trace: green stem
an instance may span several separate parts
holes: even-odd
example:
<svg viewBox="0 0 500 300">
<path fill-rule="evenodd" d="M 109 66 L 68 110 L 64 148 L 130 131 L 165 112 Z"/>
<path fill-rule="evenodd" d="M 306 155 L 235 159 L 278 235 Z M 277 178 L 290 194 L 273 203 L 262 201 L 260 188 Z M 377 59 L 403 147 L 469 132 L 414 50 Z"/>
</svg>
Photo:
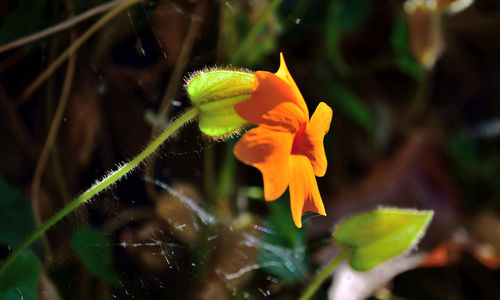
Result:
<svg viewBox="0 0 500 300">
<path fill-rule="evenodd" d="M 308 286 L 306 290 L 303 294 L 298 300 L 305 300 L 310 299 L 321 285 L 331 274 L 336 267 L 350 255 L 350 251 L 347 249 L 345 249 L 330 262 L 317 276 L 312 283 Z"/>
<path fill-rule="evenodd" d="M 23 251 L 46 231 L 72 211 L 85 202 L 114 183 L 136 167 L 150 155 L 174 132 L 182 126 L 197 116 L 199 112 L 197 108 L 192 108 L 188 110 L 176 120 L 167 128 L 140 153 L 133 159 L 108 175 L 99 182 L 95 184 L 81 195 L 59 211 L 39 227 L 27 238 L 23 242 L 7 259 L 0 267 L 0 277 L 9 266 Z"/>
<path fill-rule="evenodd" d="M 244 40 L 238 48 L 230 58 L 230 64 L 238 64 L 243 56 L 247 53 L 249 49 L 253 48 L 255 44 L 255 40 L 259 34 L 263 27 L 269 15 L 274 12 L 282 1 L 283 0 L 273 0 L 268 6 L 261 16 L 259 18 Z"/>
</svg>

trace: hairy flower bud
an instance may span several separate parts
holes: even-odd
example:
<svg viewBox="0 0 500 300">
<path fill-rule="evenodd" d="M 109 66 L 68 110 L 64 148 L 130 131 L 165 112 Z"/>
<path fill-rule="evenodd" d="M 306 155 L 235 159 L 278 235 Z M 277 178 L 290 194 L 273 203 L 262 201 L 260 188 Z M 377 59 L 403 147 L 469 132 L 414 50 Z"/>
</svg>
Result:
<svg viewBox="0 0 500 300">
<path fill-rule="evenodd" d="M 238 115 L 234 109 L 234 105 L 247 99 L 251 96 L 254 81 L 254 77 L 252 73 L 248 71 L 221 70 L 215 69 L 207 71 L 201 71 L 194 74 L 186 81 L 186 89 L 193 105 L 195 105 L 200 110 L 199 125 L 201 131 L 208 136 L 216 137 L 227 136 L 239 131 L 247 122 Z"/>
</svg>

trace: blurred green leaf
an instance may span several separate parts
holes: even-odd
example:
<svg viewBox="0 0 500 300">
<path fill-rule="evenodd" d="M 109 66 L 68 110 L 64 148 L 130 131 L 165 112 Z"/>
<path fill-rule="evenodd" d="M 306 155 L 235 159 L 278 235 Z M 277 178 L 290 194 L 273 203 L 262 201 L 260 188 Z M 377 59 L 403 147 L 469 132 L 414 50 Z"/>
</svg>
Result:
<svg viewBox="0 0 500 300">
<path fill-rule="evenodd" d="M 227 199 L 235 190 L 235 184 L 234 180 L 235 176 L 236 160 L 233 154 L 233 149 L 237 139 L 231 139 L 227 141 L 225 149 L 224 159 L 219 175 L 218 179 L 218 183 L 215 190 L 215 200 L 220 201 L 223 199 Z"/>
<path fill-rule="evenodd" d="M 308 267 L 308 263 L 305 250 L 306 250 L 304 234 L 305 231 L 297 228 L 294 224 L 291 215 L 289 204 L 289 197 L 283 196 L 277 200 L 268 203 L 270 213 L 269 218 L 264 224 L 270 229 L 270 233 L 265 233 L 262 235 L 261 246 L 259 250 L 258 262 L 263 268 L 267 272 L 278 277 L 288 283 L 300 282 L 306 274 Z"/>
<path fill-rule="evenodd" d="M 286 193 L 275 201 L 270 202 L 266 203 L 270 213 L 268 222 L 269 221 L 271 226 L 282 239 L 281 243 L 286 246 L 293 247 L 299 247 L 299 248 L 304 246 L 304 238 L 303 233 L 304 231 L 296 227 L 291 217 L 291 213 L 289 201 L 289 197 Z"/>
<path fill-rule="evenodd" d="M 488 155 L 485 153 L 481 153 L 480 149 L 473 139 L 456 136 L 451 138 L 450 143 L 450 147 L 451 155 L 460 169 L 461 174 L 457 174 L 458 176 L 462 175 L 470 180 L 477 179 L 481 180 L 481 183 L 475 183 L 483 188 L 486 183 L 494 181 L 498 179 L 499 170 L 496 163 L 497 155 Z"/>
<path fill-rule="evenodd" d="M 231 64 L 235 64 L 244 65 L 250 67 L 260 64 L 262 58 L 274 50 L 276 46 L 276 36 L 280 33 L 282 25 L 282 21 L 276 16 L 276 12 L 281 4 L 282 0 L 271 0 L 266 8 L 261 13 L 259 17 L 251 24 L 251 20 L 247 16 L 254 12 L 239 13 L 235 13 L 239 7 L 232 5 L 237 5 L 234 1 L 231 3 L 227 1 L 224 10 L 224 17 L 223 34 L 225 42 L 225 47 L 228 60 Z M 253 6 L 254 10 L 257 7 Z"/>
<path fill-rule="evenodd" d="M 340 47 L 340 41 L 343 34 L 349 31 L 356 29 L 366 18 L 370 12 L 372 1 L 370 0 L 338 0 L 334 1 L 330 1 L 326 14 L 325 33 L 325 43 L 328 56 L 338 74 L 342 76 L 347 76 L 351 70 L 345 62 Z"/>
<path fill-rule="evenodd" d="M 4 179 L 0 177 L 0 243 L 3 243 L 12 247 L 18 246 L 31 232 L 35 230 L 35 225 L 32 213 L 31 203 L 32 202 L 16 189 L 8 184 Z"/>
<path fill-rule="evenodd" d="M 256 200 L 260 200 L 264 198 L 264 192 L 262 187 L 260 186 L 242 186 L 244 187 L 240 187 L 239 192 L 242 195 L 247 198 Z"/>
<path fill-rule="evenodd" d="M 246 54 L 244 59 L 245 65 L 252 67 L 261 64 L 262 58 L 271 53 L 276 49 L 277 45 L 277 39 L 276 34 L 267 34 L 259 37 L 256 42 L 259 46 L 254 48 Z"/>
<path fill-rule="evenodd" d="M 409 42 L 407 34 L 407 28 L 406 23 L 404 18 L 399 17 L 395 19 L 394 24 L 393 30 L 391 38 L 392 45 L 395 52 L 395 63 L 398 68 L 403 72 L 409 75 L 415 79 L 417 79 L 421 77 L 423 73 L 424 69 L 415 59 L 411 53 L 409 46 Z"/>
<path fill-rule="evenodd" d="M 333 66 L 335 70 L 338 74 L 342 76 L 346 76 L 349 74 L 350 70 L 349 66 L 345 63 L 340 47 L 341 29 L 339 17 L 339 12 L 338 5 L 337 1 L 331 1 L 327 11 L 327 15 L 325 25 L 325 44 L 328 58 L 330 59 Z"/>
<path fill-rule="evenodd" d="M 333 82 L 329 85 L 331 88 L 329 92 L 333 100 L 333 104 L 335 109 L 341 112 L 344 116 L 352 121 L 358 125 L 364 128 L 369 131 L 372 130 L 375 124 L 375 118 L 372 112 L 366 104 L 350 89 L 346 86 L 340 83 L 335 83 Z"/>
<path fill-rule="evenodd" d="M 372 7 L 372 0 L 338 0 L 332 2 L 337 4 L 340 26 L 341 31 L 343 32 L 355 29 L 362 24 L 368 15 Z"/>
<path fill-rule="evenodd" d="M 0 279 L 0 299 L 4 300 L 19 299 L 27 300 L 36 299 L 38 282 L 41 269 L 41 263 L 35 254 L 30 250 L 26 250 L 7 268 Z"/>
<path fill-rule="evenodd" d="M 449 149 L 450 155 L 454 162 L 455 168 L 453 172 L 454 176 L 459 183 L 467 201 L 471 207 L 476 207 L 484 205 L 490 193 L 497 194 L 500 190 L 500 170 L 498 167 L 498 156 L 496 152 L 488 153 L 488 151 L 479 146 L 477 140 L 467 136 L 452 136 L 449 142 Z"/>
<path fill-rule="evenodd" d="M 450 147 L 451 153 L 456 160 L 461 163 L 471 163 L 475 165 L 477 162 L 477 160 L 480 155 L 477 146 L 472 139 L 468 139 L 461 137 L 455 136 L 450 139 Z"/>
<path fill-rule="evenodd" d="M 381 208 L 370 212 L 359 214 L 344 221 L 337 227 L 333 235 L 334 241 L 340 246 L 350 249 L 351 255 L 349 259 L 349 263 L 353 269 L 363 271 L 371 269 L 381 263 L 402 253 L 415 245 L 423 235 L 433 216 L 433 211 L 422 211 L 406 209 L 386 208 Z"/>
<path fill-rule="evenodd" d="M 90 228 L 82 228 L 75 232 L 71 241 L 71 245 L 82 261 L 90 270 L 95 276 L 107 283 L 112 284 L 118 284 L 119 279 L 112 269 L 112 254 L 109 240 L 99 232 Z"/>
</svg>

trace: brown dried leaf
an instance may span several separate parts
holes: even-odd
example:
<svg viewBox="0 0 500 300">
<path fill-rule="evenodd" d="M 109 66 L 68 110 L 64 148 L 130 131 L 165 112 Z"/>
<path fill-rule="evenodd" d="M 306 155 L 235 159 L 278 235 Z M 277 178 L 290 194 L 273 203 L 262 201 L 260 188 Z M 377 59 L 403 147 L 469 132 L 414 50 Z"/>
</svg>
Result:
<svg viewBox="0 0 500 300">
<path fill-rule="evenodd" d="M 479 241 L 471 251 L 475 258 L 488 267 L 492 269 L 496 269 L 500 267 L 500 217 L 495 213 L 487 211 L 475 218 L 471 231 L 472 236 Z"/>
<path fill-rule="evenodd" d="M 96 143 L 96 140 L 101 123 L 101 114 L 100 99 L 95 87 L 90 84 L 88 80 L 75 79 L 74 89 L 68 102 L 67 110 L 64 119 L 64 137 L 66 153 L 71 153 L 71 163 L 77 163 L 75 167 L 80 168 L 87 166 Z"/>
<path fill-rule="evenodd" d="M 173 65 L 178 58 L 191 20 L 188 16 L 192 9 L 192 6 L 184 5 L 183 6 L 171 1 L 164 1 L 159 2 L 152 16 L 151 23 L 156 36 L 161 44 L 162 51 L 164 51 L 168 65 Z"/>
<path fill-rule="evenodd" d="M 496 214 L 492 212 L 487 211 L 482 213 L 475 218 L 471 231 L 472 235 L 476 238 L 483 242 L 489 243 L 498 251 L 500 251 L 500 217 Z"/>
<path fill-rule="evenodd" d="M 178 197 L 173 195 L 167 191 L 163 191 L 156 200 L 156 212 L 159 217 L 165 221 L 170 232 L 177 238 L 187 243 L 194 243 L 198 239 L 201 225 L 197 214 Z M 188 183 L 179 182 L 173 185 L 172 188 L 196 203 L 200 202 L 201 197 L 196 187 Z"/>
<path fill-rule="evenodd" d="M 97 61 L 104 57 L 107 56 L 111 49 L 127 37 L 133 34 L 134 27 L 129 23 L 131 22 L 127 14 L 120 14 L 114 18 L 100 30 L 98 32 L 96 38 L 95 46 L 93 48 L 93 53 Z"/>
<path fill-rule="evenodd" d="M 37 299 L 42 300 L 58 300 L 62 299 L 55 285 L 50 279 L 44 272 L 42 272 L 39 280 L 37 294 L 38 294 Z"/>
<path fill-rule="evenodd" d="M 173 241 L 168 236 L 163 233 L 163 228 L 164 224 L 158 220 L 149 220 L 137 229 L 128 229 L 121 234 L 121 244 L 127 252 L 136 257 L 141 267 L 151 270 L 161 270 L 170 267 L 170 262 L 175 262 L 176 258 L 176 251 L 166 251 L 168 247 L 164 246 Z"/>
<path fill-rule="evenodd" d="M 233 230 L 225 229 L 220 233 L 217 243 L 217 251 L 209 274 L 194 299 L 209 299 L 206 294 L 211 293 L 214 299 L 226 299 L 228 294 L 228 290 L 234 289 L 249 280 L 256 268 L 255 262 L 258 254 L 258 248 L 252 240 L 259 239 L 260 232 L 252 227 L 253 221 L 248 215 L 243 215 L 234 221 L 231 227 Z M 220 286 L 226 287 L 221 291 Z"/>
<path fill-rule="evenodd" d="M 427 254 L 425 260 L 422 262 L 421 267 L 445 267 L 457 263 L 462 257 L 462 253 L 469 252 L 477 260 L 486 267 L 492 269 L 496 269 L 500 268 L 500 252 L 493 245 L 489 243 L 488 238 L 484 239 L 484 235 L 476 230 L 489 232 L 498 230 L 498 226 L 495 227 L 494 224 L 489 223 L 491 220 L 487 214 L 479 217 L 479 221 L 474 224 L 475 229 L 473 229 L 472 234 L 479 234 L 475 236 L 468 234 L 464 229 L 460 229 L 455 232 L 451 239 L 443 242 Z"/>
<path fill-rule="evenodd" d="M 444 50 L 445 45 L 440 26 L 440 15 L 434 10 L 430 8 L 422 1 L 423 5 L 415 5 L 409 10 L 405 4 L 406 15 L 409 28 L 410 49 L 415 57 L 425 68 L 430 69 L 434 66 L 436 60 L 440 57 Z"/>
</svg>

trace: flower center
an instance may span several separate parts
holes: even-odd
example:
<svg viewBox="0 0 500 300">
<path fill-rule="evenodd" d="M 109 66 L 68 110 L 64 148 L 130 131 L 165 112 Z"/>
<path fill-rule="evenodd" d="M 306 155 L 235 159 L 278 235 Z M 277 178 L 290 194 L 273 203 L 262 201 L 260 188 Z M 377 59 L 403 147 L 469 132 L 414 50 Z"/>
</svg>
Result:
<svg viewBox="0 0 500 300">
<path fill-rule="evenodd" d="M 307 124 L 308 123 L 303 123 L 300 127 L 295 134 L 293 142 L 291 154 L 294 155 L 305 155 L 308 153 L 312 146 L 312 144 L 309 140 L 305 130 L 306 130 Z"/>
</svg>

